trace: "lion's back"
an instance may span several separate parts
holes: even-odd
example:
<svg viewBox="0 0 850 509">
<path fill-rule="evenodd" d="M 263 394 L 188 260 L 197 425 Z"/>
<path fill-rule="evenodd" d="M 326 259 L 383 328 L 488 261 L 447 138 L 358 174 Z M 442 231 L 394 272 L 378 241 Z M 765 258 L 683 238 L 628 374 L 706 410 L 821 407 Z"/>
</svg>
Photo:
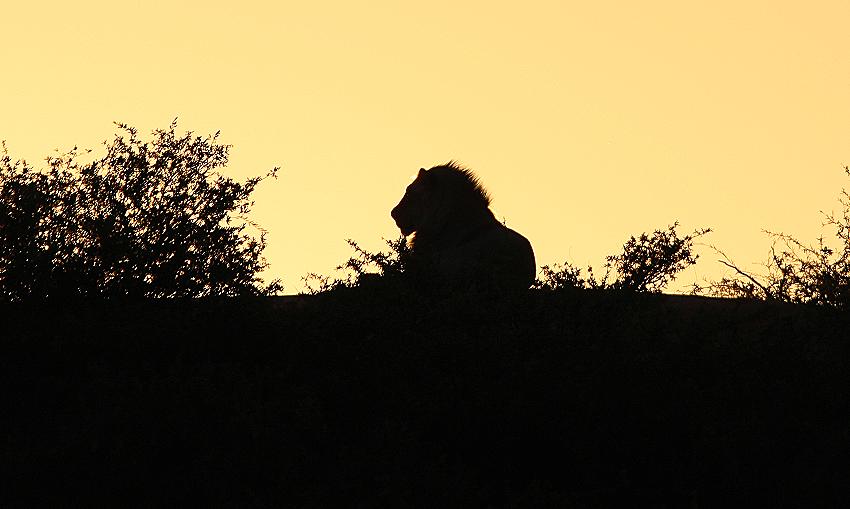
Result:
<svg viewBox="0 0 850 509">
<path fill-rule="evenodd" d="M 470 282 L 476 285 L 503 290 L 525 290 L 533 283 L 536 272 L 535 258 L 531 244 L 525 237 L 500 223 L 496 223 L 476 236 L 454 248 L 446 250 L 438 254 L 438 268 L 446 277 L 463 282 Z"/>
</svg>

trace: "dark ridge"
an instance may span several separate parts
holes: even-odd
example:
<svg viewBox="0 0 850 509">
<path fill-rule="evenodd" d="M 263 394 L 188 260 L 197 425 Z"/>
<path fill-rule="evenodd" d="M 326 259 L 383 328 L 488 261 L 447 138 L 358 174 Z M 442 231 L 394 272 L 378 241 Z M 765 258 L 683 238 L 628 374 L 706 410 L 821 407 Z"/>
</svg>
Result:
<svg viewBox="0 0 850 509">
<path fill-rule="evenodd" d="M 850 469 L 849 315 L 827 309 L 749 301 L 585 291 L 535 292 L 495 299 L 468 294 L 430 301 L 411 293 L 359 288 L 310 297 L 2 305 L 0 313 L 4 328 L 0 345 L 3 421 L 1 506 L 422 507 L 704 507 L 837 506 L 847 500 Z"/>
</svg>

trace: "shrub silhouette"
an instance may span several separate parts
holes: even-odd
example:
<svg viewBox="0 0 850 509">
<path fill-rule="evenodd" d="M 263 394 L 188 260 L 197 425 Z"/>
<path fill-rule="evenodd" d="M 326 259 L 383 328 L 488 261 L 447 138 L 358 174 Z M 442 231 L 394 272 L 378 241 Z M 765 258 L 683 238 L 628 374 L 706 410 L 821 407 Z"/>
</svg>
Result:
<svg viewBox="0 0 850 509">
<path fill-rule="evenodd" d="M 263 229 L 257 238 L 246 233 L 248 226 L 257 226 L 244 218 L 254 203 L 249 199 L 257 184 L 277 171 L 239 183 L 216 172 L 227 163 L 229 146 L 218 143 L 218 133 L 204 138 L 188 134 L 176 135 L 176 121 L 167 129 L 154 131 L 152 141 L 142 141 L 133 127 L 117 123 L 122 132 L 106 145 L 106 156 L 89 163 L 80 163 L 77 147 L 65 154 L 47 158 L 48 170 L 35 172 L 25 161 L 12 161 L 4 145 L 0 168 L 0 300 L 16 300 L 65 296 L 104 297 L 185 297 L 270 294 L 282 289 L 278 280 L 265 285 L 257 274 L 268 265 L 261 255 L 266 245 Z"/>
<path fill-rule="evenodd" d="M 381 251 L 371 252 L 362 248 L 352 239 L 345 240 L 354 251 L 354 255 L 342 264 L 336 267 L 336 271 L 345 271 L 341 278 L 314 273 L 310 273 L 302 278 L 305 285 L 307 294 L 316 294 L 342 288 L 350 288 L 376 281 L 396 280 L 406 273 L 411 253 L 407 240 L 403 235 L 396 239 L 383 239 L 390 249 L 386 252 Z"/>
<path fill-rule="evenodd" d="M 839 200 L 843 208 L 841 215 L 825 214 L 824 226 L 831 226 L 838 241 L 838 248 L 830 247 L 822 236 L 817 239 L 816 245 L 807 245 L 788 234 L 765 231 L 773 240 L 768 261 L 764 265 L 767 272 L 763 274 L 756 274 L 743 270 L 724 253 L 714 248 L 722 257 L 720 262 L 733 270 L 734 274 L 709 283 L 705 286 L 694 285 L 694 294 L 705 293 L 716 296 L 750 298 L 798 303 L 807 303 L 842 308 L 850 307 L 850 194 L 843 188 Z M 844 167 L 845 173 L 850 176 L 850 168 Z"/>
<path fill-rule="evenodd" d="M 541 268 L 541 278 L 535 282 L 534 288 L 553 290 L 568 288 L 603 289 L 658 293 L 674 280 L 677 274 L 686 268 L 696 263 L 698 256 L 693 251 L 693 240 L 712 231 L 707 228 L 697 230 L 681 238 L 676 231 L 678 221 L 664 230 L 655 230 L 651 236 L 643 232 L 637 239 L 633 236 L 624 244 L 622 253 L 618 255 L 610 255 L 606 257 L 605 274 L 599 279 L 594 275 L 592 267 L 588 267 L 586 276 L 582 276 L 582 269 L 574 266 L 567 262 L 550 266 L 546 265 Z M 616 275 L 614 279 L 609 281 L 613 270 Z"/>
<path fill-rule="evenodd" d="M 662 291 L 681 271 L 696 263 L 698 255 L 693 252 L 694 240 L 710 232 L 708 228 L 700 229 L 682 237 L 677 233 L 678 221 L 664 230 L 657 230 L 651 235 L 644 233 L 637 238 L 633 236 L 624 244 L 622 254 L 606 256 L 605 273 L 600 279 L 595 276 L 592 267 L 587 267 L 587 275 L 582 275 L 582 269 L 568 263 L 541 266 L 540 275 L 531 288 L 546 290 L 555 290 L 567 288 L 617 290 L 658 293 Z M 405 274 L 411 253 L 406 238 L 402 236 L 393 240 L 385 240 L 390 251 L 370 252 L 360 247 L 355 241 L 348 239 L 347 243 L 354 249 L 355 255 L 335 269 L 345 271 L 342 277 L 333 277 L 311 273 L 303 278 L 309 294 L 315 294 L 340 288 L 358 287 L 376 280 L 394 280 Z"/>
</svg>

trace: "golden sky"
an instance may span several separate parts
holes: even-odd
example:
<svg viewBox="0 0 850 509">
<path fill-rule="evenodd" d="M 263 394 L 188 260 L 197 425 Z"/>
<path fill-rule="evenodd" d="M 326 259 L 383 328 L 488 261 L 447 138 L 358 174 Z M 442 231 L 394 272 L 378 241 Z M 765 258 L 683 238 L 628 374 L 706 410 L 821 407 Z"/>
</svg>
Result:
<svg viewBox="0 0 850 509">
<path fill-rule="evenodd" d="M 498 2 L 298 1 L 5 1 L 0 9 L 0 134 L 13 157 L 38 162 L 54 150 L 78 146 L 98 149 L 115 131 L 112 121 L 126 122 L 146 133 L 179 118 L 179 129 L 204 134 L 222 130 L 222 141 L 233 145 L 229 175 L 242 179 L 281 165 L 280 177 L 257 189 L 254 219 L 269 230 L 268 276 L 283 277 L 287 294 L 302 290 L 300 278 L 308 272 L 328 273 L 352 252 L 343 240 L 350 237 L 371 250 L 399 234 L 388 214 L 416 170 L 456 159 L 476 171 L 492 195 L 496 215 L 532 241 L 539 263 L 601 264 L 606 254 L 617 252 L 627 238 L 680 220 L 683 232 L 706 225 L 716 230 L 707 239 L 745 266 L 764 260 L 771 242 L 760 230 L 780 230 L 812 242 L 820 232 L 820 210 L 837 210 L 840 188 L 850 184 L 842 169 L 850 161 L 850 1 L 551 1 Z M 676 291 L 697 279 L 723 273 L 715 255 L 705 248 L 700 263 L 667 290 Z"/>
</svg>

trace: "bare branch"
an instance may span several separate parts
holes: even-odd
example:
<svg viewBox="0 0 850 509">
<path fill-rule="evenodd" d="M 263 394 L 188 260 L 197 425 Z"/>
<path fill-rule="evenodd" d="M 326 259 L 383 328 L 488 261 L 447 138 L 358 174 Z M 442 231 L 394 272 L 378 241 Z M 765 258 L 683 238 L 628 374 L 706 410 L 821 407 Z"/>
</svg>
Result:
<svg viewBox="0 0 850 509">
<path fill-rule="evenodd" d="M 743 271 L 733 264 L 727 262 L 723 260 L 718 260 L 718 262 L 734 270 L 740 275 L 744 277 L 754 284 L 759 288 L 765 293 L 766 299 L 770 300 L 774 300 L 775 298 L 771 292 L 762 284 L 749 274 Z"/>
</svg>

